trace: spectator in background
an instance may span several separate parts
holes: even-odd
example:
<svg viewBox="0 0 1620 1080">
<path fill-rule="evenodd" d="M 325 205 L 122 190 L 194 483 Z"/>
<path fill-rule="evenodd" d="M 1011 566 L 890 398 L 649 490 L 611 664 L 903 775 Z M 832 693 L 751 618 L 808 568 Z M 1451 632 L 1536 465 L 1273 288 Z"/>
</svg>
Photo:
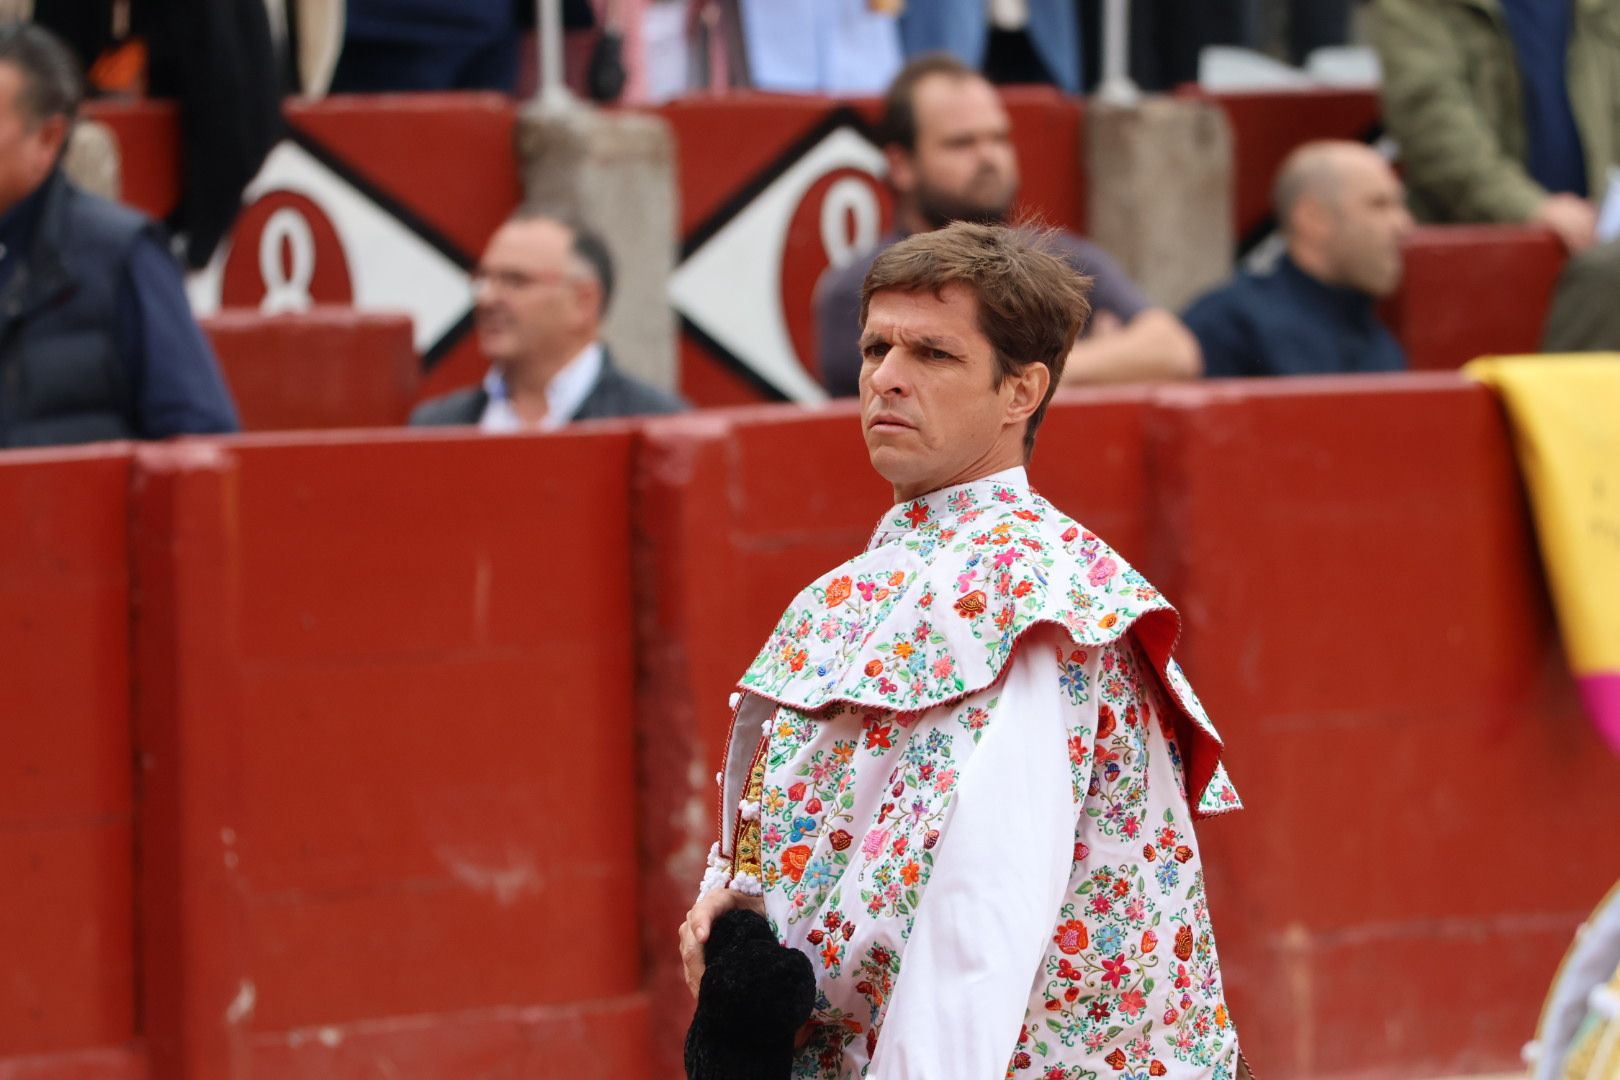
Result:
<svg viewBox="0 0 1620 1080">
<path fill-rule="evenodd" d="M 880 252 L 907 235 L 937 229 L 956 219 L 998 224 L 1007 220 L 1019 184 L 1009 119 L 994 88 L 978 73 L 953 57 L 939 53 L 910 61 L 887 91 L 882 125 L 890 182 L 896 196 L 896 231 L 866 254 L 841 267 L 828 269 L 817 283 L 814 302 L 821 378 L 834 396 L 856 395 L 861 361 L 858 348 L 860 292 L 863 279 Z M 1096 314 L 1069 356 L 1063 378 L 1065 385 L 1194 377 L 1201 371 L 1197 342 L 1173 314 L 1151 306 L 1117 264 L 1098 247 L 1072 234 L 1058 233 L 1055 238 L 1070 266 L 1094 279 L 1092 301 Z"/>
<path fill-rule="evenodd" d="M 1183 317 L 1199 341 L 1207 376 L 1232 376 L 1345 373 L 1401 370 L 1406 362 L 1400 346 L 1374 313 L 1375 302 L 1396 290 L 1402 271 L 1400 243 L 1413 226 L 1399 179 L 1377 151 L 1353 141 L 1319 141 L 1297 148 L 1283 164 L 1276 181 L 1273 208 L 1287 240 L 1287 251 L 1268 273 L 1243 272 L 1232 282 L 1193 302 Z"/>
<path fill-rule="evenodd" d="M 475 424 L 490 433 L 556 430 L 570 421 L 677 412 L 689 407 L 680 398 L 620 372 L 599 337 L 601 322 L 612 296 L 613 266 L 605 243 L 590 230 L 547 215 L 522 210 L 498 229 L 484 252 L 477 274 L 476 328 L 480 345 L 492 365 L 482 385 L 435 398 L 419 406 L 409 421 L 418 426 Z"/>
<path fill-rule="evenodd" d="M 1415 213 L 1423 221 L 1540 223 L 1554 230 L 1573 257 L 1560 283 L 1543 344 L 1553 350 L 1620 347 L 1620 244 L 1597 245 L 1598 204 L 1607 191 L 1609 173 L 1620 161 L 1620 4 L 1615 0 L 1377 0 L 1375 39 L 1382 63 L 1384 119 L 1397 142 Z"/>
<path fill-rule="evenodd" d="M 400 91 L 493 90 L 511 93 L 517 88 L 522 30 L 533 5 L 519 0 L 348 0 L 344 43 L 332 85 L 333 93 L 366 93 Z"/>
<path fill-rule="evenodd" d="M 1076 4 L 1071 0 L 990 0 L 986 3 L 954 3 L 943 0 L 913 0 L 905 4 L 900 19 L 900 34 L 908 57 L 943 51 L 952 54 L 996 84 L 1053 84 L 1072 94 L 1080 94 L 1082 79 Z"/>
<path fill-rule="evenodd" d="M 83 80 L 71 55 L 57 37 L 31 23 L 0 26 L 0 445 L 12 447 L 234 431 L 238 420 L 213 353 L 191 315 L 178 269 L 155 225 L 138 213 L 77 189 L 61 172 L 60 160 L 80 103 Z"/>
<path fill-rule="evenodd" d="M 873 94 L 881 91 L 903 62 L 894 11 L 898 4 L 887 0 L 740 0 L 740 19 L 749 79 L 759 89 L 782 92 L 840 94 Z"/>
<path fill-rule="evenodd" d="M 265 0 L 131 0 L 127 4 L 101 0 L 53 0 L 36 5 L 35 20 L 65 38 L 91 75 L 91 83 L 108 92 L 176 99 L 179 108 L 181 144 L 181 199 L 168 221 L 184 242 L 184 257 L 192 269 L 205 266 L 239 214 L 242 194 L 281 135 L 280 80 Z"/>
</svg>

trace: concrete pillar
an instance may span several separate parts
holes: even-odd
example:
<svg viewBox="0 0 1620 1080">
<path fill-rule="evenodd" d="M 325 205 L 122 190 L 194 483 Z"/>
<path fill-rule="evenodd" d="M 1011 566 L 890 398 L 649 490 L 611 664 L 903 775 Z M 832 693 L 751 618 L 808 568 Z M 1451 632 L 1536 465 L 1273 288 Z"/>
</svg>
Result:
<svg viewBox="0 0 1620 1080">
<path fill-rule="evenodd" d="M 668 389 L 677 389 L 676 320 L 666 295 L 678 242 L 677 234 L 674 139 L 666 121 L 650 114 L 600 110 L 576 102 L 561 107 L 533 107 L 521 116 L 517 135 L 526 204 L 578 216 L 600 232 L 612 252 L 616 276 L 615 293 L 602 334 L 621 367 L 638 377 Z"/>
<path fill-rule="evenodd" d="M 1085 134 L 1089 236 L 1117 259 L 1154 303 L 1174 310 L 1231 275 L 1234 248 L 1232 135 L 1223 111 L 1211 102 L 1150 96 L 1131 106 L 1088 103 Z"/>
<path fill-rule="evenodd" d="M 75 124 L 63 158 L 63 168 L 67 176 L 82 189 L 112 200 L 119 200 L 121 193 L 121 155 L 118 142 L 109 126 L 98 121 L 80 120 Z"/>
</svg>

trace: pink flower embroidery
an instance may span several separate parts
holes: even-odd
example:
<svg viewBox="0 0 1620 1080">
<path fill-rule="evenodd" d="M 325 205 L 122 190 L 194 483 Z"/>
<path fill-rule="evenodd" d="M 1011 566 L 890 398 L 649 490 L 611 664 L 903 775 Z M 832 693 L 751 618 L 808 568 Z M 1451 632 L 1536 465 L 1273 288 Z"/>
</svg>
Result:
<svg viewBox="0 0 1620 1080">
<path fill-rule="evenodd" d="M 887 829 L 872 829 L 864 838 L 861 849 L 863 854 L 869 859 L 877 857 L 884 847 L 887 837 Z"/>
<path fill-rule="evenodd" d="M 1088 575 L 1089 583 L 1094 586 L 1101 586 L 1111 579 L 1117 571 L 1117 565 L 1113 559 L 1105 556 L 1093 565 Z"/>
</svg>

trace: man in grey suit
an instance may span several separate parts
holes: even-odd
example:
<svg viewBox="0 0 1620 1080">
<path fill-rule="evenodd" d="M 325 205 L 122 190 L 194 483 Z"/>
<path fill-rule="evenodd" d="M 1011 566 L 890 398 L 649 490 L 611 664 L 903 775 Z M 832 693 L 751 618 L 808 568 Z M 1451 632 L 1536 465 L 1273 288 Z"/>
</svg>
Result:
<svg viewBox="0 0 1620 1080">
<path fill-rule="evenodd" d="M 613 266 L 604 242 L 588 228 L 535 212 L 521 211 L 499 228 L 488 244 L 477 272 L 476 325 L 479 343 L 492 365 L 482 384 L 429 400 L 412 412 L 411 425 L 475 425 L 491 433 L 555 430 L 574 420 L 679 412 L 689 407 L 683 399 L 619 371 L 599 337 L 601 321 L 613 291 Z"/>
</svg>

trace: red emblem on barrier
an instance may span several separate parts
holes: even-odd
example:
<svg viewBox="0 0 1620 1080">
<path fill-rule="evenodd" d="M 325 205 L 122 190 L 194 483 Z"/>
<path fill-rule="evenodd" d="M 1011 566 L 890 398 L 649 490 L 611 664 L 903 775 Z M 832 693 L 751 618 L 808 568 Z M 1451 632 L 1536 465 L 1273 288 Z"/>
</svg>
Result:
<svg viewBox="0 0 1620 1080">
<path fill-rule="evenodd" d="M 315 304 L 352 305 L 354 297 L 349 266 L 336 229 L 322 208 L 308 196 L 285 190 L 267 192 L 244 211 L 235 226 L 222 278 L 221 306 L 254 308 L 269 313 L 301 311 Z"/>
</svg>

